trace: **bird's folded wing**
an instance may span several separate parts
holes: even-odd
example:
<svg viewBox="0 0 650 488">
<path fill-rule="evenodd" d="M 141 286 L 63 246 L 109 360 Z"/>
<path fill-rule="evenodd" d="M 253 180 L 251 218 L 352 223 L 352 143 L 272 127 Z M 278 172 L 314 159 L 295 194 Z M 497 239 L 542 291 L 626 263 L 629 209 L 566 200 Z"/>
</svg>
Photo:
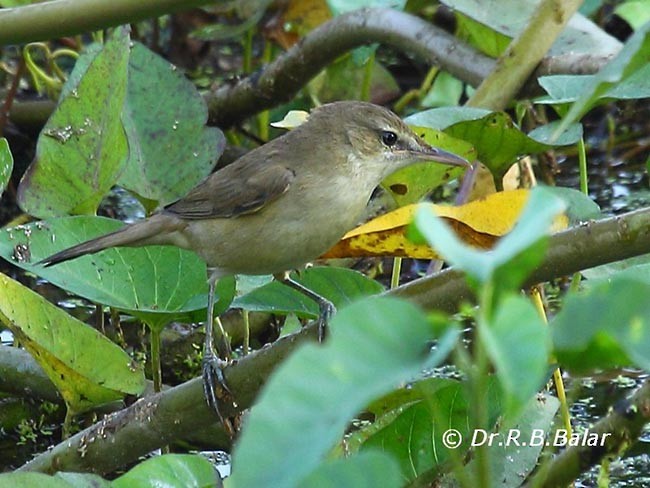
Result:
<svg viewBox="0 0 650 488">
<path fill-rule="evenodd" d="M 254 213 L 287 191 L 295 175 L 293 171 L 282 165 L 270 163 L 258 165 L 247 164 L 228 166 L 213 174 L 195 188 L 186 196 L 180 200 L 166 207 L 164 211 L 186 219 L 232 218 L 240 215 Z"/>
</svg>

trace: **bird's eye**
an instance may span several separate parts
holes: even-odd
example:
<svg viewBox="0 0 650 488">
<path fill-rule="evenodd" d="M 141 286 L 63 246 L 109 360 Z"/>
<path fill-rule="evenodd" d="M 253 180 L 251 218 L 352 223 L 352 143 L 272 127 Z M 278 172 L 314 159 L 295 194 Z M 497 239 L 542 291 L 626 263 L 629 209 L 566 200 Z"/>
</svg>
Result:
<svg viewBox="0 0 650 488">
<path fill-rule="evenodd" d="M 396 144 L 398 138 L 397 134 L 391 131 L 386 130 L 381 132 L 381 137 L 382 143 L 386 145 L 387 147 L 391 147 Z"/>
</svg>

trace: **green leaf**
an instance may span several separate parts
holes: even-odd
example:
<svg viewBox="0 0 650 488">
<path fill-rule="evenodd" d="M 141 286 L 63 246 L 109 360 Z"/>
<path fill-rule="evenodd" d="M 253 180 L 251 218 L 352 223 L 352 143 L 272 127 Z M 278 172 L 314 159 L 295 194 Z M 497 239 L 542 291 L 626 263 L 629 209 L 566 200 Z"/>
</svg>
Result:
<svg viewBox="0 0 650 488">
<path fill-rule="evenodd" d="M 308 85 L 319 100 L 324 103 L 338 100 L 353 99 L 360 99 L 362 86 L 365 76 L 365 61 L 359 65 L 353 56 L 360 48 L 340 58 L 331 64 Z M 400 93 L 399 86 L 392 75 L 380 62 L 375 60 L 373 64 L 370 80 L 370 99 L 389 99 L 396 96 Z"/>
<path fill-rule="evenodd" d="M 506 415 L 515 417 L 543 385 L 547 379 L 550 351 L 550 332 L 529 300 L 517 295 L 508 295 L 501 302 L 495 313 L 494 319 L 479 329 L 479 335 L 492 362 L 496 368 L 496 373 L 505 394 Z"/>
<path fill-rule="evenodd" d="M 647 69 L 648 59 L 648 52 L 650 52 L 650 21 L 630 37 L 616 57 L 606 64 L 592 79 L 582 92 L 562 121 L 556 132 L 557 135 L 561 134 L 569 125 L 577 120 L 589 110 L 598 100 L 604 94 L 612 87 L 631 76 L 643 68 Z"/>
<path fill-rule="evenodd" d="M 60 250 L 91 238 L 111 232 L 121 227 L 123 223 L 106 218 L 87 216 L 61 218 L 0 230 L 0 256 L 18 266 L 35 273 L 62 288 L 92 301 L 124 310 L 164 314 L 185 312 L 197 308 L 205 308 L 205 302 L 189 301 L 196 295 L 207 295 L 206 270 L 204 262 L 194 253 L 172 246 L 151 246 L 136 248 L 114 248 L 48 267 L 34 266 L 36 262 Z"/>
<path fill-rule="evenodd" d="M 549 95 L 538 99 L 534 103 L 543 104 L 562 104 L 576 101 L 588 90 L 592 89 L 593 85 L 597 83 L 595 75 L 552 75 L 538 78 L 538 82 Z M 609 101 L 619 99 L 623 100 L 632 99 L 650 98 L 650 64 L 640 68 L 628 77 L 608 88 L 590 102 L 590 108 Z"/>
<path fill-rule="evenodd" d="M 217 473 L 211 463 L 202 456 L 185 454 L 167 454 L 148 459 L 140 463 L 129 471 L 113 481 L 111 485 L 114 488 L 129 488 L 133 487 L 144 488 L 149 487 L 153 488 L 170 487 L 199 488 L 216 486 L 218 479 Z"/>
<path fill-rule="evenodd" d="M 477 21 L 466 15 L 456 12 L 456 16 L 458 26 L 457 30 L 457 34 L 459 38 L 466 41 L 483 53 L 491 57 L 497 58 L 503 53 L 511 41 L 511 38 L 495 30 L 481 22 Z"/>
<path fill-rule="evenodd" d="M 294 486 L 315 470 L 326 454 L 343 434 L 347 424 L 368 402 L 386 392 L 401 382 L 411 380 L 425 367 L 432 367 L 445 357 L 456 342 L 458 334 L 455 330 L 446 333 L 440 340 L 434 354 L 427 354 L 426 344 L 435 337 L 430 324 L 424 314 L 407 302 L 394 299 L 373 297 L 355 303 L 341 310 L 331 321 L 329 338 L 323 345 L 307 344 L 302 346 L 276 370 L 262 392 L 258 403 L 251 411 L 233 455 L 233 472 L 230 480 L 231 486 L 272 486 L 276 488 Z"/>
<path fill-rule="evenodd" d="M 50 476 L 42 473 L 30 472 L 14 472 L 8 473 L 0 474 L 0 488 L 31 488 L 35 487 L 58 488 L 109 488 L 111 484 L 95 474 L 77 473 L 58 473 L 54 476 Z"/>
<path fill-rule="evenodd" d="M 338 309 L 359 298 L 377 294 L 383 291 L 382 285 L 360 273 L 346 268 L 326 267 L 314 267 L 303 270 L 298 276 L 292 277 L 309 289 L 331 301 Z M 242 296 L 236 298 L 233 302 L 233 307 L 241 308 L 250 311 L 259 311 L 280 314 L 294 313 L 302 318 L 314 318 L 318 316 L 319 312 L 317 303 L 302 293 L 279 282 L 275 281 L 257 288 Z"/>
<path fill-rule="evenodd" d="M 555 414 L 559 406 L 559 401 L 554 397 L 547 394 L 541 396 L 537 396 L 529 401 L 524 410 L 514 423 L 509 418 L 504 420 L 497 431 L 499 437 L 487 448 L 490 462 L 490 481 L 489 486 L 504 488 L 518 488 L 522 486 L 522 482 L 537 466 L 540 453 L 545 446 L 547 437 L 552 431 L 552 427 Z M 476 463 L 473 459 L 463 469 L 467 476 L 474 476 L 477 471 Z M 477 442 L 483 440 L 477 436 Z M 444 482 L 441 486 L 448 486 Z"/>
<path fill-rule="evenodd" d="M 346 443 L 348 450 L 354 452 L 358 442 L 363 453 L 366 449 L 380 449 L 390 454 L 399 464 L 403 480 L 412 481 L 417 478 L 433 479 L 455 455 L 462 456 L 469 448 L 469 443 L 463 443 L 453 452 L 443 444 L 443 433 L 449 429 L 456 429 L 464 440 L 470 438 L 470 402 L 467 396 L 467 386 L 461 382 L 443 378 L 427 378 L 391 393 L 370 405 L 369 411 L 375 415 L 375 420 L 370 426 L 352 434 Z M 490 426 L 496 421 L 501 409 L 499 390 L 496 386 L 496 382 L 491 381 L 484 398 L 488 405 Z"/>
<path fill-rule="evenodd" d="M 457 106 L 461 97 L 463 92 L 463 82 L 447 72 L 441 71 L 436 77 L 430 90 L 421 101 L 421 106 L 428 108 L 447 106 Z"/>
<path fill-rule="evenodd" d="M 476 158 L 488 167 L 496 176 L 502 176 L 516 159 L 522 155 L 543 152 L 553 147 L 528 136 L 522 132 L 505 112 L 492 112 L 488 110 L 469 107 L 441 107 L 441 108 L 426 110 L 410 116 L 405 119 L 408 124 L 440 130 L 455 138 L 464 140 L 472 144 L 476 151 Z M 569 137 L 559 142 L 569 144 L 576 142 Z"/>
<path fill-rule="evenodd" d="M 447 261 L 465 271 L 473 280 L 483 284 L 493 280 L 495 285 L 501 287 L 503 291 L 517 289 L 523 280 L 534 268 L 542 257 L 540 248 L 537 244 L 547 233 L 554 219 L 564 208 L 564 203 L 542 187 L 536 187 L 531 192 L 530 198 L 523 212 L 513 230 L 499 241 L 496 247 L 489 252 L 480 251 L 464 244 L 446 224 L 429 210 L 422 208 L 416 214 L 415 223 L 419 231 L 427 240 Z M 507 285 L 494 278 L 497 272 L 501 278 L 509 280 Z"/>
<path fill-rule="evenodd" d="M 527 136 L 543 144 L 562 146 L 566 146 L 576 144 L 583 136 L 583 129 L 582 124 L 576 123 L 570 125 L 555 142 L 552 141 L 552 137 L 560 122 L 561 121 L 555 121 L 548 124 L 534 128 Z"/>
<path fill-rule="evenodd" d="M 129 52 L 129 39 L 124 29 L 118 29 L 87 69 L 78 86 L 61 99 L 57 108 L 46 124 L 37 141 L 36 158 L 23 177 L 18 190 L 18 202 L 26 212 L 41 218 L 67 214 L 91 214 L 95 212 L 103 197 L 114 184 L 123 168 L 128 148 L 120 117 L 126 93 L 126 77 Z"/>
<path fill-rule="evenodd" d="M 575 189 L 562 187 L 545 187 L 545 190 L 559 198 L 564 202 L 566 209 L 565 214 L 569 220 L 569 225 L 575 225 L 602 217 L 602 213 L 600 208 L 591 198 L 580 191 Z"/>
<path fill-rule="evenodd" d="M 589 288 L 616 277 L 623 277 L 644 282 L 650 284 L 650 253 L 644 255 L 626 259 L 584 270 L 580 273 L 588 280 L 583 284 Z"/>
<path fill-rule="evenodd" d="M 479 23 L 489 27 L 494 31 L 510 38 L 515 38 L 525 29 L 539 4 L 539 0 L 502 0 L 490 3 L 489 8 L 482 2 L 474 0 L 445 0 L 441 3 L 448 5 L 455 12 L 463 14 Z M 556 56 L 567 54 L 583 53 L 598 56 L 606 56 L 614 54 L 620 49 L 620 43 L 612 36 L 608 34 L 582 15 L 576 13 L 569 21 L 566 28 L 560 35 L 549 51 L 549 55 Z M 478 43 L 486 39 L 486 33 L 479 30 Z M 497 48 L 492 54 L 500 53 Z M 492 38 L 487 42 L 495 42 Z"/>
<path fill-rule="evenodd" d="M 331 460 L 322 464 L 304 480 L 297 485 L 301 487 L 328 488 L 355 488 L 398 487 L 402 486 L 398 467 L 392 458 L 380 452 L 372 452 L 368 451 L 348 458 Z"/>
<path fill-rule="evenodd" d="M 0 273 L 0 319 L 14 334 L 37 361 L 61 393 L 68 407 L 74 412 L 82 412 L 97 405 L 120 399 L 126 394 L 140 394 L 144 389 L 144 374 L 141 366 L 135 363 L 125 352 L 96 330 L 69 315 L 40 296 L 17 282 Z"/>
<path fill-rule="evenodd" d="M 191 82 L 176 68 L 141 44 L 137 43 L 132 48 L 129 63 L 129 78 L 127 98 L 123 118 L 129 144 L 129 159 L 117 183 L 142 197 L 166 205 L 185 195 L 209 174 L 225 147 L 225 138 L 219 129 L 205 126 L 208 114 L 205 102 Z"/>
<path fill-rule="evenodd" d="M 555 352 L 558 359 L 563 366 L 578 372 L 633 365 L 650 371 L 650 300 L 650 284 L 624 277 L 619 277 L 592 287 L 582 293 L 568 295 L 564 307 L 551 322 Z"/>
<path fill-rule="evenodd" d="M 1 196 L 8 183 L 12 173 L 13 169 L 13 158 L 9 147 L 8 142 L 5 138 L 0 138 L 0 196 Z"/>
<path fill-rule="evenodd" d="M 38 473 L 20 472 L 0 474 L 0 488 L 31 488 L 35 486 L 41 486 L 49 488 L 129 488 L 133 487 L 144 488 L 182 487 L 187 488 L 205 488 L 217 486 L 218 478 L 213 466 L 203 457 L 196 455 L 167 454 L 148 459 L 137 465 L 125 474 L 112 481 L 107 481 L 94 474 L 82 473 L 60 472 L 53 476 Z"/>
</svg>

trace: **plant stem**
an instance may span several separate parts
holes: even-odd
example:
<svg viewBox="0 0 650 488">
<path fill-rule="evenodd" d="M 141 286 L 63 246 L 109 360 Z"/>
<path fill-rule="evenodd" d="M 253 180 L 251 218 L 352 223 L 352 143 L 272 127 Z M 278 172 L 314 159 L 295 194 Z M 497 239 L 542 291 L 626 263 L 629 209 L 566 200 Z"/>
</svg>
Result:
<svg viewBox="0 0 650 488">
<path fill-rule="evenodd" d="M 393 260 L 393 266 L 391 276 L 390 288 L 392 289 L 398 287 L 400 278 L 402 262 L 402 257 L 394 257 Z"/>
<path fill-rule="evenodd" d="M 584 138 L 582 136 L 578 142 L 579 175 L 580 173 L 580 191 L 587 195 L 588 195 L 588 184 L 587 163 L 586 152 Z"/>
<path fill-rule="evenodd" d="M 162 391 L 161 357 L 160 354 L 161 338 L 160 329 L 157 327 L 149 327 L 150 333 L 150 351 L 151 357 L 150 359 L 153 384 L 155 393 Z"/>
<path fill-rule="evenodd" d="M 492 319 L 492 308 L 494 296 L 494 286 L 492 281 L 485 282 L 480 292 L 478 313 L 476 319 L 476 336 L 473 343 L 474 365 L 471 370 L 471 391 L 473 420 L 472 425 L 473 430 L 479 429 L 488 430 L 489 413 L 485 399 L 488 389 L 488 375 L 489 361 L 483 341 L 486 328 L 490 327 L 490 323 Z M 475 479 L 476 486 L 486 488 L 490 487 L 490 471 L 489 454 L 486 446 L 478 446 L 475 451 L 476 468 Z"/>
</svg>

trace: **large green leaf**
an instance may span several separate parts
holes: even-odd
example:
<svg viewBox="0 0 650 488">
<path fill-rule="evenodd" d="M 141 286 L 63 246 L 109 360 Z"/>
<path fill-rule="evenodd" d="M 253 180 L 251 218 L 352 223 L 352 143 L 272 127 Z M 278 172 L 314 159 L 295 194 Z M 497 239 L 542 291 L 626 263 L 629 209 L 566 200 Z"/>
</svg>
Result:
<svg viewBox="0 0 650 488">
<path fill-rule="evenodd" d="M 94 406 L 122 398 L 126 394 L 140 394 L 145 386 L 143 370 L 125 352 L 96 330 L 69 315 L 40 296 L 12 279 L 0 274 L 0 320 L 9 327 L 27 350 L 32 354 L 61 393 L 69 408 L 75 412 L 81 412 Z"/>
<path fill-rule="evenodd" d="M 324 488 L 328 487 L 335 488 L 375 488 L 380 486 L 388 488 L 393 487 L 397 488 L 403 486 L 400 480 L 399 469 L 395 461 L 384 453 L 370 451 L 361 453 L 352 457 L 328 461 L 322 464 L 298 485 L 302 488 Z"/>
<path fill-rule="evenodd" d="M 457 333 L 454 329 L 442 336 L 433 355 L 427 354 L 427 343 L 436 336 L 425 315 L 407 302 L 386 298 L 368 298 L 343 309 L 331 321 L 329 338 L 323 345 L 305 344 L 280 366 L 269 380 L 256 405 L 252 409 L 233 455 L 233 472 L 229 481 L 233 487 L 270 486 L 277 488 L 294 486 L 315 470 L 327 453 L 342 435 L 347 424 L 368 402 L 386 392 L 401 382 L 414 378 L 426 365 L 433 366 L 444 358 L 456 342 Z"/>
<path fill-rule="evenodd" d="M 611 280 L 594 286 L 582 293 L 568 295 L 563 308 L 551 322 L 555 354 L 562 365 L 572 370 L 583 372 L 598 369 L 633 365 L 650 371 L 650 294 L 650 284 L 626 277 L 616 277 Z"/>
<path fill-rule="evenodd" d="M 46 124 L 38 139 L 36 157 L 21 181 L 18 192 L 19 203 L 26 212 L 42 218 L 68 214 L 90 214 L 94 213 L 105 194 L 114 184 L 123 168 L 128 147 L 120 117 L 126 94 L 129 37 L 123 29 L 118 29 L 115 34 L 91 62 L 77 86 L 61 99 L 58 106 Z"/>
<path fill-rule="evenodd" d="M 361 297 L 377 294 L 384 290 L 382 285 L 358 272 L 346 268 L 326 267 L 313 267 L 303 271 L 293 278 L 309 289 L 331 301 L 337 307 L 342 307 Z M 295 313 L 298 317 L 313 318 L 318 317 L 319 311 L 317 303 L 302 293 L 279 282 L 273 281 L 251 291 L 233 300 L 233 306 L 250 311 L 260 311 L 276 313 Z"/>
<path fill-rule="evenodd" d="M 155 488 L 170 487 L 196 488 L 213 487 L 217 485 L 217 474 L 211 463 L 200 455 L 166 454 L 148 459 L 140 463 L 129 471 L 113 481 L 111 486 L 115 488 L 148 487 Z"/>
<path fill-rule="evenodd" d="M 105 480 L 95 474 L 85 473 L 60 472 L 53 476 L 49 476 L 41 473 L 20 472 L 0 474 L 0 488 L 30 488 L 37 486 L 56 488 L 167 488 L 181 487 L 186 488 L 204 488 L 220 486 L 215 470 L 208 460 L 198 455 L 167 454 L 148 459 L 140 463 L 124 474 L 112 481 Z"/>
<path fill-rule="evenodd" d="M 595 83 L 596 75 L 552 75 L 538 78 L 538 82 L 549 96 L 535 100 L 536 103 L 545 104 L 559 104 L 573 102 L 579 99 L 586 91 L 591 90 Z M 616 99 L 633 99 L 650 98 L 650 63 L 643 67 L 618 83 L 606 89 L 590 102 L 590 107 Z"/>
<path fill-rule="evenodd" d="M 30 472 L 14 472 L 8 473 L 0 474 L 0 488 L 32 488 L 37 486 L 49 488 L 110 488 L 110 483 L 93 474 L 69 473 L 59 473 L 53 477 L 42 473 Z M 69 479 L 64 475 L 76 475 Z"/>
<path fill-rule="evenodd" d="M 580 95 L 562 121 L 556 132 L 559 136 L 571 123 L 577 120 L 596 104 L 601 97 L 613 87 L 636 74 L 639 70 L 646 69 L 649 61 L 650 45 L 650 22 L 648 22 L 631 36 L 627 41 L 620 52 L 596 74 L 584 88 Z"/>
<path fill-rule="evenodd" d="M 399 464 L 404 481 L 412 481 L 418 478 L 433 479 L 454 455 L 463 456 L 470 446 L 467 441 L 471 436 L 470 423 L 470 402 L 467 396 L 467 386 L 461 382 L 443 378 L 427 378 L 391 393 L 370 405 L 368 410 L 375 415 L 375 420 L 371 425 L 352 434 L 345 444 L 353 452 L 358 446 L 364 451 L 368 449 L 379 449 L 390 454 Z M 494 424 L 500 414 L 501 406 L 498 386 L 492 380 L 488 389 L 485 393 L 484 400 L 488 405 L 490 426 Z M 462 442 L 453 453 L 445 446 L 444 433 L 450 429 L 455 429 L 466 442 Z"/>
<path fill-rule="evenodd" d="M 496 432 L 497 436 L 491 444 L 487 445 L 489 437 L 479 434 L 475 434 L 477 444 L 482 444 L 488 451 L 490 463 L 490 482 L 488 486 L 504 488 L 518 488 L 522 486 L 522 482 L 537 466 L 540 453 L 550 440 L 546 440 L 551 434 L 555 414 L 559 406 L 559 400 L 551 395 L 538 395 L 529 401 L 521 415 L 513 422 L 507 418 L 502 421 Z M 472 459 L 463 469 L 467 476 L 474 476 L 477 471 L 476 462 Z M 443 486 L 449 486 L 443 482 Z"/>
<path fill-rule="evenodd" d="M 505 173 L 518 156 L 546 151 L 553 147 L 544 140 L 537 140 L 521 131 L 506 112 L 492 112 L 488 110 L 470 107 L 443 107 L 419 112 L 404 119 L 408 124 L 440 130 L 455 138 L 464 140 L 471 143 L 476 151 L 476 157 L 491 170 L 493 174 L 500 176 Z M 575 143 L 582 134 L 574 132 L 557 141 L 554 145 L 567 145 Z"/>
<path fill-rule="evenodd" d="M 112 248 L 93 255 L 85 256 L 50 267 L 35 266 L 36 262 L 62 249 L 120 228 L 124 223 L 105 218 L 88 216 L 62 218 L 20 226 L 0 231 L 0 256 L 21 267 L 35 273 L 62 288 L 93 301 L 124 310 L 161 314 L 176 313 L 205 307 L 205 299 L 199 302 L 190 300 L 196 295 L 207 295 L 206 266 L 196 254 L 171 246 L 150 246 L 138 248 Z"/>
<path fill-rule="evenodd" d="M 205 126 L 208 114 L 205 102 L 191 82 L 176 68 L 141 44 L 137 43 L 132 48 L 129 63 L 129 77 L 127 98 L 123 118 L 129 144 L 129 157 L 124 171 L 118 180 L 119 184 L 145 198 L 165 205 L 183 196 L 209 174 L 225 147 L 225 138 L 219 129 Z"/>
<path fill-rule="evenodd" d="M 11 174 L 13 170 L 13 159 L 7 140 L 4 138 L 0 138 L 0 197 L 9 181 Z"/>
</svg>

